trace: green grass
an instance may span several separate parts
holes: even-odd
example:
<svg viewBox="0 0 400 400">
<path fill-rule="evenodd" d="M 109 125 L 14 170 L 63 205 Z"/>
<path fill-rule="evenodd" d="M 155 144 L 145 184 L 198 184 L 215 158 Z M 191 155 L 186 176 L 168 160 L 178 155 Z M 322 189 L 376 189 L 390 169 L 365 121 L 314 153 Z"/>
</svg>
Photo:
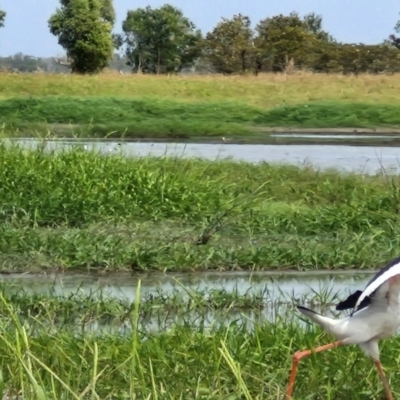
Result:
<svg viewBox="0 0 400 400">
<path fill-rule="evenodd" d="M 392 127 L 400 125 L 400 107 L 392 104 L 371 104 L 354 102 L 350 103 L 319 102 L 317 103 L 312 103 L 279 107 L 267 111 L 265 115 L 254 119 L 257 123 L 267 125 L 315 128 L 333 128 L 337 127 L 341 128 L 350 127 L 359 128 L 357 127 L 372 128 L 390 126 Z"/>
<path fill-rule="evenodd" d="M 258 111 L 250 107 L 245 108 L 240 104 L 229 103 L 225 104 L 214 103 L 188 104 L 165 100 L 147 98 L 129 99 L 98 97 L 85 98 L 81 97 L 55 97 L 50 96 L 42 98 L 19 98 L 0 101 L 0 120 L 5 126 L 5 131 L 24 136 L 28 131 L 32 135 L 53 132 L 60 136 L 115 137 L 171 137 L 213 136 L 230 133 L 239 134 L 252 133 L 249 125 Z"/>
<path fill-rule="evenodd" d="M 264 109 L 239 102 L 185 102 L 167 99 L 139 97 L 135 98 L 105 97 L 86 97 L 47 96 L 45 97 L 25 97 L 13 98 L 0 101 L 0 122 L 3 126 L 4 133 L 8 135 L 29 136 L 54 134 L 60 136 L 95 137 L 146 137 L 179 138 L 219 137 L 224 134 L 233 137 L 267 139 L 267 135 L 259 128 L 278 127 L 317 128 L 353 128 L 400 127 L 400 105 L 380 105 L 357 103 L 346 103 L 323 102 L 295 105 L 281 106 L 270 109 Z"/>
<path fill-rule="evenodd" d="M 145 328 L 140 322 L 148 307 L 147 300 L 140 300 L 140 293 L 121 315 L 114 301 L 105 299 L 94 300 L 92 296 L 72 298 L 63 303 L 55 298 L 40 296 L 4 296 L 3 290 L 0 294 L 0 371 L 0 394 L 14 395 L 19 394 L 25 399 L 133 399 L 244 399 L 265 400 L 280 399 L 285 392 L 293 353 L 297 350 L 304 349 L 326 343 L 331 339 L 313 324 L 299 325 L 299 318 L 289 309 L 285 314 L 293 314 L 289 320 L 284 313 L 273 322 L 256 320 L 250 330 L 242 320 L 227 324 L 225 315 L 225 323 L 210 325 L 206 322 L 206 309 L 197 316 L 196 326 L 186 321 L 189 313 L 181 306 L 180 317 L 166 329 Z M 309 357 L 301 362 L 293 399 L 381 399 L 383 394 L 380 381 L 371 361 L 355 346 L 348 346 Z M 400 345 L 394 337 L 381 344 L 383 362 L 396 398 L 399 394 L 400 375 L 398 368 Z M 131 328 L 125 335 L 84 329 L 86 322 L 97 322 L 107 314 L 125 318 Z M 80 313 L 80 317 L 74 319 L 74 311 Z M 61 318 L 68 314 L 68 319 Z"/>
<path fill-rule="evenodd" d="M 164 157 L 158 158 L 128 158 L 118 155 L 105 156 L 78 148 L 54 153 L 45 148 L 29 150 L 13 145 L 0 145 L 0 199 L 0 270 L 25 271 L 27 263 L 30 270 L 62 268 L 73 270 L 201 270 L 208 269 L 231 270 L 243 269 L 266 270 L 271 269 L 376 268 L 400 253 L 399 208 L 400 182 L 398 177 L 368 176 L 315 171 L 311 168 L 241 163 L 230 161 L 210 161 Z"/>
</svg>

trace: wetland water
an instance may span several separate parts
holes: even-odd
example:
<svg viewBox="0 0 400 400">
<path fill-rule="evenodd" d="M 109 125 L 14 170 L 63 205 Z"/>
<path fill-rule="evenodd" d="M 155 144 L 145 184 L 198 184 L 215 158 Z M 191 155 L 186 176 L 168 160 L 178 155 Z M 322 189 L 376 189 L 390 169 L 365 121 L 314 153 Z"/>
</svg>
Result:
<svg viewBox="0 0 400 400">
<path fill-rule="evenodd" d="M 177 324 L 200 325 L 205 327 L 235 323 L 243 324 L 250 329 L 255 322 L 276 321 L 278 317 L 287 320 L 298 320 L 299 314 L 293 309 L 296 302 L 307 304 L 318 311 L 319 302 L 346 297 L 354 290 L 363 289 L 373 272 L 346 271 L 334 272 L 317 272 L 310 273 L 291 272 L 287 273 L 253 272 L 227 272 L 221 273 L 213 272 L 178 274 L 149 274 L 133 275 L 129 274 L 105 276 L 100 277 L 91 275 L 44 275 L 40 274 L 4 275 L 0 277 L 0 281 L 6 293 L 11 294 L 22 291 L 27 294 L 47 294 L 53 296 L 69 297 L 74 294 L 81 294 L 85 296 L 117 299 L 131 303 L 135 300 L 139 279 L 141 283 L 140 297 L 142 302 L 154 298 L 162 298 L 171 300 L 171 307 L 159 308 L 160 302 L 151 307 L 140 317 L 140 328 L 146 331 L 167 330 Z M 248 299 L 257 299 L 257 307 L 246 306 L 242 307 L 234 306 L 220 309 L 211 307 L 201 308 L 190 308 L 190 294 L 202 294 L 204 299 L 210 298 L 213 292 L 217 292 L 219 297 L 232 296 L 233 304 L 236 296 L 244 296 Z M 110 322 L 88 321 L 83 326 L 79 324 L 79 330 L 85 329 L 90 332 L 128 334 L 131 330 L 131 321 L 127 319 Z M 328 315 L 334 308 L 324 310 Z"/>
<path fill-rule="evenodd" d="M 125 275 L 96 277 L 85 275 L 3 275 L 0 279 L 7 292 L 46 293 L 59 296 L 68 296 L 77 292 L 86 295 L 100 295 L 132 302 L 135 298 L 138 282 L 141 278 L 141 298 L 145 300 L 149 296 L 180 296 L 181 300 L 190 297 L 190 291 L 202 292 L 207 297 L 211 291 L 221 291 L 230 294 L 262 297 L 263 305 L 261 310 L 208 310 L 200 317 L 197 311 L 190 310 L 182 321 L 196 325 L 200 319 L 209 326 L 217 321 L 225 324 L 244 317 L 247 322 L 259 319 L 274 320 L 278 317 L 294 318 L 293 306 L 296 299 L 307 303 L 307 299 L 314 299 L 317 307 L 319 295 L 325 294 L 330 298 L 337 296 L 346 297 L 351 290 L 363 289 L 371 274 L 350 272 L 298 273 L 279 274 L 242 272 L 238 273 L 218 273 L 214 272 L 172 275 L 157 274 L 145 275 Z M 87 150 L 94 149 L 103 154 L 121 154 L 127 156 L 148 156 L 201 157 L 207 159 L 230 159 L 251 162 L 264 162 L 300 165 L 311 165 L 320 169 L 333 168 L 344 172 L 357 171 L 372 174 L 379 172 L 384 168 L 387 173 L 400 173 L 400 150 L 395 147 L 377 147 L 334 145 L 274 145 L 174 143 L 149 143 L 131 142 L 58 140 L 46 142 L 46 150 L 58 150 L 79 146 Z M 171 312 L 163 321 L 161 326 L 159 317 L 150 316 L 141 322 L 148 328 L 163 329 L 183 318 Z M 24 147 L 36 147 L 39 142 L 34 140 L 18 140 Z M 96 324 L 90 328 L 99 329 Z"/>
<path fill-rule="evenodd" d="M 219 143 L 215 144 L 193 143 L 170 143 L 94 141 L 55 140 L 45 142 L 48 150 L 57 150 L 79 146 L 85 149 L 92 149 L 107 154 L 122 154 L 126 156 L 149 156 L 198 157 L 212 160 L 221 159 L 229 159 L 256 163 L 262 162 L 298 165 L 311 165 L 319 169 L 335 169 L 342 172 L 360 172 L 368 174 L 374 174 L 385 170 L 387 174 L 396 174 L 400 172 L 400 148 L 385 146 L 328 145 L 324 144 L 310 145 L 299 145 L 293 144 L 283 145 L 239 144 Z M 26 147 L 37 147 L 38 140 L 13 140 Z"/>
<path fill-rule="evenodd" d="M 179 292 L 189 297 L 188 291 L 206 292 L 216 290 L 223 290 L 240 295 L 250 295 L 263 294 L 266 302 L 286 300 L 311 296 L 322 291 L 346 296 L 350 291 L 363 288 L 373 272 L 349 271 L 322 271 L 304 273 L 298 272 L 277 273 L 265 272 L 203 272 L 176 274 L 163 274 L 159 273 L 143 274 L 118 274 L 106 276 L 98 276 L 82 274 L 61 274 L 57 275 L 33 274 L 10 274 L 0 275 L 0 283 L 4 285 L 11 294 L 23 290 L 28 294 L 41 293 L 51 293 L 58 296 L 67 296 L 79 292 L 86 295 L 101 293 L 102 296 L 131 301 L 135 299 L 139 279 L 141 283 L 141 297 L 161 293 L 167 295 L 175 294 Z"/>
</svg>

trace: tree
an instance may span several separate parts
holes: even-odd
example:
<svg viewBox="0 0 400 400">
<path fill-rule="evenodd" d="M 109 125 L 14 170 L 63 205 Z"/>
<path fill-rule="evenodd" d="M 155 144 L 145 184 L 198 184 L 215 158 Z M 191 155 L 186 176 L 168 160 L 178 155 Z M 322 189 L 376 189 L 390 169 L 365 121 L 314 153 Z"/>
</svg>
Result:
<svg viewBox="0 0 400 400">
<path fill-rule="evenodd" d="M 167 4 L 159 8 L 153 9 L 149 6 L 145 8 L 140 8 L 128 11 L 127 16 L 123 24 L 123 36 L 115 39 L 116 45 L 126 44 L 126 54 L 135 70 L 141 72 L 150 72 L 158 74 L 164 72 L 178 71 L 183 67 L 193 62 L 200 55 L 200 49 L 198 45 L 201 38 L 200 31 L 196 30 L 194 24 L 188 19 L 183 14 L 179 9 Z"/>
<path fill-rule="evenodd" d="M 0 27 L 4 27 L 4 21 L 6 16 L 6 12 L 0 9 Z"/>
<path fill-rule="evenodd" d="M 303 21 L 305 25 L 306 30 L 316 36 L 319 40 L 327 42 L 333 42 L 335 41 L 333 37 L 328 33 L 322 29 L 322 16 L 318 15 L 314 13 L 310 13 L 306 15 L 305 15 L 303 19 Z"/>
<path fill-rule="evenodd" d="M 48 71 L 48 66 L 44 60 L 33 56 L 25 55 L 21 53 L 18 53 L 13 56 L 4 57 L 0 57 L 0 69 L 4 69 L 11 72 L 27 72 L 31 73 L 41 71 Z"/>
<path fill-rule="evenodd" d="M 314 14 L 310 14 L 302 21 L 298 14 L 293 12 L 288 16 L 280 15 L 262 20 L 256 27 L 257 34 L 256 41 L 259 57 L 261 57 L 263 64 L 267 59 L 271 64 L 272 71 L 284 71 L 291 62 L 296 66 L 302 66 L 308 56 L 320 39 L 318 36 L 323 36 L 320 25 L 321 21 Z"/>
<path fill-rule="evenodd" d="M 231 74 L 237 72 L 245 72 L 248 68 L 254 69 L 253 46 L 253 32 L 251 28 L 251 22 L 248 16 L 238 15 L 234 15 L 232 19 L 223 18 L 211 32 L 206 35 L 203 48 L 205 56 L 213 66 L 218 73 Z"/>
<path fill-rule="evenodd" d="M 393 34 L 389 36 L 389 38 L 388 43 L 395 47 L 395 48 L 400 49 L 400 37 L 398 37 Z M 396 33 L 400 33 L 400 21 L 398 21 L 395 26 L 394 29 Z"/>
<path fill-rule="evenodd" d="M 66 50 L 67 56 L 70 61 L 71 72 L 83 74 L 88 73 L 97 73 L 104 69 L 107 65 L 113 54 L 113 40 L 111 32 L 115 21 L 115 12 L 113 7 L 112 0 L 60 0 L 61 6 L 49 20 L 49 25 L 50 31 L 53 35 L 58 36 L 58 43 Z"/>
</svg>

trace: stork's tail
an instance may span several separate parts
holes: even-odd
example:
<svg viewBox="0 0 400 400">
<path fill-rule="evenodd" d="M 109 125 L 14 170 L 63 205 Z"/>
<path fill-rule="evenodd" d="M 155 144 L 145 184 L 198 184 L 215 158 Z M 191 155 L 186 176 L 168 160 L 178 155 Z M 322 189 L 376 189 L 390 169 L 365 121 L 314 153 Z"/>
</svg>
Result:
<svg viewBox="0 0 400 400">
<path fill-rule="evenodd" d="M 298 305 L 297 307 L 300 312 L 308 317 L 314 322 L 318 324 L 323 328 L 326 330 L 330 331 L 333 326 L 339 321 L 322 315 L 305 307 Z"/>
</svg>

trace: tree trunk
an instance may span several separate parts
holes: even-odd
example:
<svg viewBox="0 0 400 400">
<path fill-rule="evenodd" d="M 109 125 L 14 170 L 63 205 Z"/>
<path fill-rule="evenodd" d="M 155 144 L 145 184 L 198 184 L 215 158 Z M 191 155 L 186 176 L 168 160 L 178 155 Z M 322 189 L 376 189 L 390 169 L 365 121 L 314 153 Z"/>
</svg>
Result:
<svg viewBox="0 0 400 400">
<path fill-rule="evenodd" d="M 137 74 L 141 74 L 143 73 L 142 68 L 142 58 L 140 54 L 138 56 L 138 61 Z"/>
<path fill-rule="evenodd" d="M 244 73 L 246 69 L 246 62 L 245 58 L 246 54 L 246 50 L 243 50 L 241 53 L 242 71 L 242 73 Z"/>
<path fill-rule="evenodd" d="M 161 55 L 160 48 L 158 48 L 157 51 L 157 63 L 156 74 L 159 75 L 160 73 L 160 63 Z"/>
</svg>

